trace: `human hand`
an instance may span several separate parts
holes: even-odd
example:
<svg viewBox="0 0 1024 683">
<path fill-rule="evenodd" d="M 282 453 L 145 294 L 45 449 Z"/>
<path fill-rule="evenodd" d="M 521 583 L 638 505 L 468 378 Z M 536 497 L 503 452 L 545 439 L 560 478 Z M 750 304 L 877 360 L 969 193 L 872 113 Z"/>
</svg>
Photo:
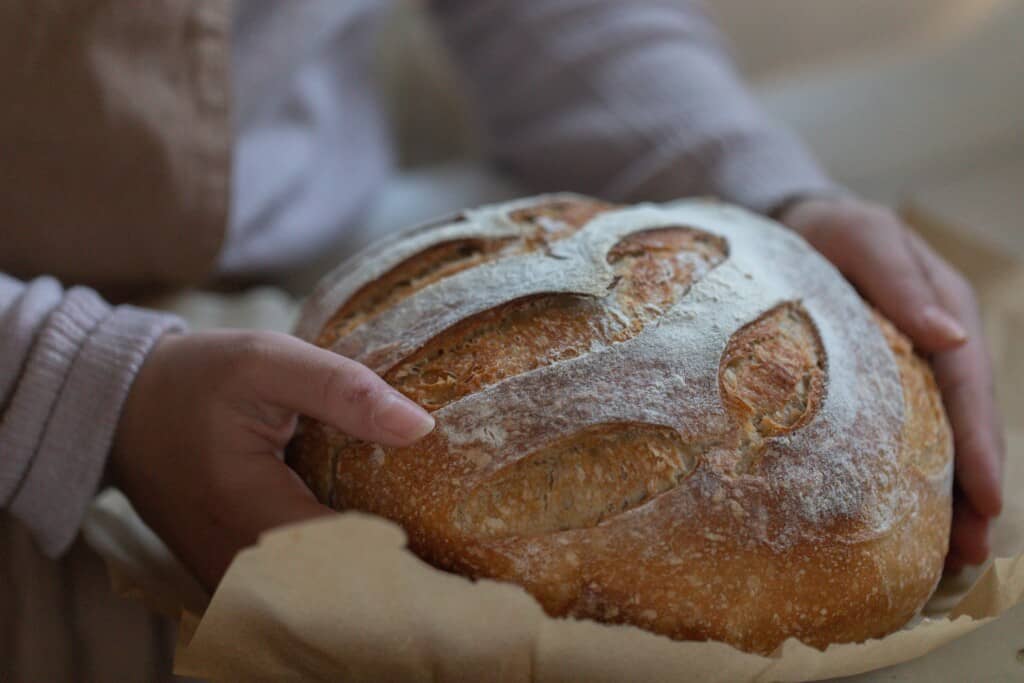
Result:
<svg viewBox="0 0 1024 683">
<path fill-rule="evenodd" d="M 781 212 L 780 219 L 822 253 L 860 290 L 861 294 L 909 336 L 918 350 L 931 355 L 933 368 L 953 430 L 956 456 L 954 510 L 947 567 L 954 571 L 984 561 L 990 552 L 988 536 L 990 520 L 999 514 L 1002 504 L 1001 482 L 1005 448 L 1000 417 L 995 406 L 992 369 L 983 338 L 981 320 L 973 293 L 967 281 L 887 208 L 854 198 L 810 198 L 793 203 Z"/>
<path fill-rule="evenodd" d="M 365 366 L 282 333 L 223 331 L 164 336 L 149 355 L 133 385 L 117 429 L 111 462 L 112 474 L 142 517 L 208 588 L 214 587 L 239 549 L 252 544 L 269 528 L 332 513 L 330 509 L 318 503 L 303 482 L 282 461 L 283 450 L 294 433 L 299 413 L 310 416 L 359 438 L 389 445 L 405 445 L 430 432 L 435 422 L 424 410 L 394 390 Z"/>
</svg>

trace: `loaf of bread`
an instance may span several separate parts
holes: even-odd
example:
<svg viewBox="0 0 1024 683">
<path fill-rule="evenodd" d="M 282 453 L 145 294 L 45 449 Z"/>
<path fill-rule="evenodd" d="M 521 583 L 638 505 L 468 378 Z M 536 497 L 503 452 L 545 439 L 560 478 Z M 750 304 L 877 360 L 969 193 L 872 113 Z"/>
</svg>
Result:
<svg viewBox="0 0 1024 683">
<path fill-rule="evenodd" d="M 549 195 L 465 212 L 374 246 L 327 277 L 308 301 L 297 328 L 299 336 L 366 364 L 436 417 L 437 430 L 413 446 L 392 449 L 354 440 L 319 422 L 302 421 L 286 459 L 322 501 L 335 508 L 368 511 L 396 521 L 407 531 L 411 550 L 438 568 L 520 584 L 551 614 L 633 625 L 677 639 L 719 640 L 752 652 L 768 653 L 791 635 L 815 646 L 880 637 L 904 625 L 921 609 L 941 576 L 951 517 L 952 449 L 950 432 L 929 367 L 889 323 L 866 306 L 843 277 L 796 234 L 742 209 L 705 200 L 622 207 L 575 195 Z"/>
</svg>

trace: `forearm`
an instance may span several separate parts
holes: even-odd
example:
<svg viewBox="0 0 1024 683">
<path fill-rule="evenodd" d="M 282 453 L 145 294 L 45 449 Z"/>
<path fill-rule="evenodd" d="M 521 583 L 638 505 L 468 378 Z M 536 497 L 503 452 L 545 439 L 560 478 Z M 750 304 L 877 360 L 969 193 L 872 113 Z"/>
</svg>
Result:
<svg viewBox="0 0 1024 683">
<path fill-rule="evenodd" d="M 535 189 L 574 189 L 615 199 L 632 200 L 665 200 L 688 195 L 715 195 L 765 212 L 791 196 L 836 191 L 832 184 L 793 134 L 770 120 L 735 73 L 714 29 L 693 2 L 648 0 L 630 3 L 600 0 L 435 0 L 434 5 L 448 42 L 465 71 L 481 113 L 491 153 L 506 168 Z"/>
<path fill-rule="evenodd" d="M 40 278 L 24 284 L 0 273 L 0 508 L 7 508 L 31 529 L 43 550 L 54 555 L 61 553 L 74 537 L 86 507 L 100 480 L 123 403 L 133 380 L 154 341 L 167 331 L 182 327 L 177 318 L 127 306 L 111 308 L 95 292 L 82 288 L 63 290 L 53 278 Z"/>
</svg>

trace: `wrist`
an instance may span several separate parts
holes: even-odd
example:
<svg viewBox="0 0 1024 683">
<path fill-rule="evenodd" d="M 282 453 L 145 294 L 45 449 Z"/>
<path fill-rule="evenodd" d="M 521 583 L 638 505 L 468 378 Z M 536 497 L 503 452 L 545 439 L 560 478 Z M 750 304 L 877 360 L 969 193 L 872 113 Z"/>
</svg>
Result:
<svg viewBox="0 0 1024 683">
<path fill-rule="evenodd" d="M 108 483 L 123 489 L 127 470 L 131 462 L 145 455 L 144 434 L 153 427 L 150 423 L 149 397 L 160 393 L 158 388 L 162 385 L 163 366 L 167 352 L 176 340 L 184 336 L 180 331 L 167 331 L 154 340 L 131 383 L 120 414 L 111 445 L 111 451 L 105 478 Z"/>
</svg>

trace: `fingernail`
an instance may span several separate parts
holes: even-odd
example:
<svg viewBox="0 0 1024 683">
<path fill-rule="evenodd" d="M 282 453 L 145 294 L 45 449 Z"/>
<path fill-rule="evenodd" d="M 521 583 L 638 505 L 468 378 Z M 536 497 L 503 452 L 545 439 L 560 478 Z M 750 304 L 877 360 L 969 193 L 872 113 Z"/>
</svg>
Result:
<svg viewBox="0 0 1024 683">
<path fill-rule="evenodd" d="M 961 343 L 967 340 L 967 332 L 963 327 L 954 317 L 944 310 L 936 306 L 927 306 L 922 312 L 922 316 L 925 322 L 930 328 L 941 336 L 947 341 Z"/>
<path fill-rule="evenodd" d="M 380 403 L 372 416 L 376 426 L 391 435 L 403 441 L 414 441 L 426 435 L 434 429 L 435 421 L 433 417 L 419 406 L 404 396 L 396 392 L 391 392 L 382 398 Z"/>
</svg>

